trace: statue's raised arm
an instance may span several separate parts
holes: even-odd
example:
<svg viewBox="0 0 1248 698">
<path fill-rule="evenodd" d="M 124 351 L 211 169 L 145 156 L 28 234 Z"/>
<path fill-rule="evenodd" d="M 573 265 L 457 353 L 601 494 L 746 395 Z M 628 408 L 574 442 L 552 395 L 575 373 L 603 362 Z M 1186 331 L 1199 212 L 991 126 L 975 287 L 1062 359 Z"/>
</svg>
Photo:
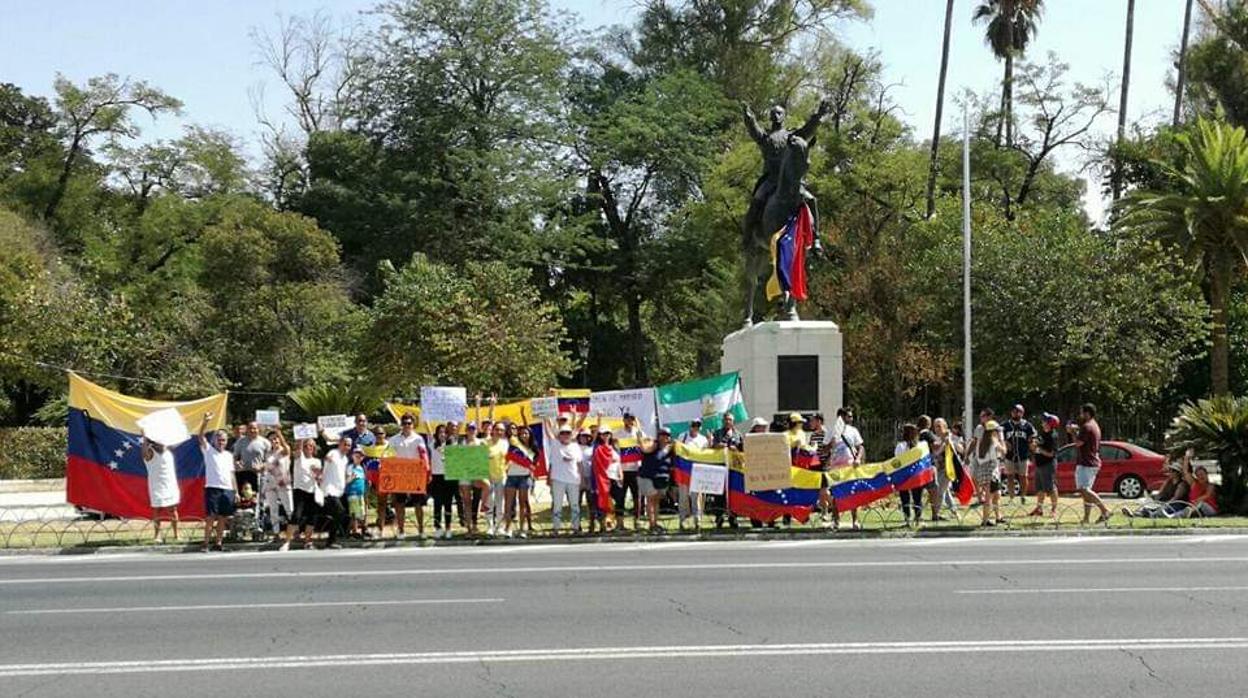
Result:
<svg viewBox="0 0 1248 698">
<path fill-rule="evenodd" d="M 743 119 L 748 133 L 755 142 L 760 142 L 766 138 L 766 135 L 760 126 L 754 113 L 748 104 L 743 102 L 741 105 L 742 109 Z"/>
<path fill-rule="evenodd" d="M 819 125 L 824 117 L 830 110 L 830 101 L 825 98 L 820 101 L 817 111 L 811 115 L 803 125 L 792 133 L 804 139 L 808 144 L 813 145 L 815 136 Z"/>
</svg>

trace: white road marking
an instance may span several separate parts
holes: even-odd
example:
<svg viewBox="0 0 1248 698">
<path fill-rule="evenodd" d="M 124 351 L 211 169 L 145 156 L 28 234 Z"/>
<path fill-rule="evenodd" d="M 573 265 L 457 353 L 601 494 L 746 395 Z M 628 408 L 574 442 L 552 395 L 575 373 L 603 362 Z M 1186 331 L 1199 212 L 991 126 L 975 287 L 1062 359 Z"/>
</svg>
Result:
<svg viewBox="0 0 1248 698">
<path fill-rule="evenodd" d="M 68 584 L 94 584 L 111 583 L 302 578 L 330 578 L 542 574 L 637 572 L 768 571 L 795 569 L 916 568 L 952 567 L 1070 566 L 1196 564 L 1248 564 L 1248 556 L 1226 556 L 1221 557 L 1134 557 L 1087 559 L 1077 558 L 909 560 L 877 561 L 746 562 L 662 564 L 531 566 L 396 569 L 376 570 L 324 570 L 222 573 L 131 575 L 0 579 L 0 586 Z"/>
<path fill-rule="evenodd" d="M 1021 594 L 1073 594 L 1096 593 L 1174 592 L 1242 591 L 1248 590 L 1248 586 L 1203 586 L 1173 587 L 1142 587 L 1110 587 L 1088 588 L 1038 588 L 957 590 L 957 594 L 978 595 Z"/>
<path fill-rule="evenodd" d="M 881 655 L 1120 651 L 1212 651 L 1248 649 L 1248 638 L 1217 638 L 1072 639 L 1068 640 L 1012 640 L 1008 643 L 973 641 L 815 643 L 771 645 L 741 645 L 597 647 L 533 650 L 496 650 L 343 655 L 302 655 L 269 657 L 191 658 L 180 659 L 0 665 L 0 678 L 59 675 L 98 674 L 139 674 L 173 672 L 230 671 L 245 669 L 293 669 L 300 670 L 387 665 L 536 662 L 557 662 L 595 660 L 669 660 L 673 659 L 819 655 Z"/>
<path fill-rule="evenodd" d="M 350 601 L 332 602 L 315 602 L 258 604 L 228 604 L 95 608 L 72 608 L 38 609 L 6 611 L 6 615 L 52 615 L 106 613 L 167 612 L 221 610 L 236 610 L 279 609 L 286 608 L 303 609 L 323 607 L 347 607 L 351 606 L 364 608 L 378 606 L 472 604 L 502 603 L 504 598 L 481 598 L 479 599 L 443 599 Z"/>
</svg>

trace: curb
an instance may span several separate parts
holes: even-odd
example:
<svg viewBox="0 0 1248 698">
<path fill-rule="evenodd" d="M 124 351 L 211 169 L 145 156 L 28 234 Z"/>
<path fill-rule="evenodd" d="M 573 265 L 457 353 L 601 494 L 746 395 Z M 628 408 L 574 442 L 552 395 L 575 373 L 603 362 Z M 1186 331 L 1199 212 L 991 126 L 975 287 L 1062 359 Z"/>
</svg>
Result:
<svg viewBox="0 0 1248 698">
<path fill-rule="evenodd" d="M 1001 530 L 990 532 L 979 530 L 935 530 L 927 531 L 883 530 L 836 533 L 819 530 L 775 530 L 760 532 L 691 534 L 590 536 L 560 538 L 546 537 L 523 539 L 487 538 L 438 540 L 432 538 L 376 541 L 343 541 L 343 550 L 362 550 L 400 548 L 474 547 L 544 545 L 580 545 L 604 543 L 725 542 L 783 540 L 844 540 L 969 539 L 1075 538 L 1112 538 L 1117 537 L 1214 535 L 1223 536 L 1248 535 L 1248 527 L 1227 527 L 1223 528 L 1101 529 L 1083 529 L 1064 531 Z M 169 554 L 189 553 L 202 554 L 199 543 L 184 545 L 163 545 L 107 544 L 58 548 L 0 549 L 0 557 L 33 556 L 109 555 L 139 552 Z M 277 546 L 272 543 L 225 543 L 226 552 L 246 552 L 277 551 Z"/>
</svg>

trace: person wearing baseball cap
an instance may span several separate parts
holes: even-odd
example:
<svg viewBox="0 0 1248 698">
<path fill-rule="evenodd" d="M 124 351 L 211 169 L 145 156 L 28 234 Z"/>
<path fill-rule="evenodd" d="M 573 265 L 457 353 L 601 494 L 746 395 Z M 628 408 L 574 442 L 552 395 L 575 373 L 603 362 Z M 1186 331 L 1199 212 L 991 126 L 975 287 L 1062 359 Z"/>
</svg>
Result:
<svg viewBox="0 0 1248 698">
<path fill-rule="evenodd" d="M 1044 413 L 1042 417 L 1042 426 L 1034 441 L 1034 448 L 1036 507 L 1028 514 L 1033 517 L 1043 515 L 1043 505 L 1046 497 L 1050 498 L 1050 517 L 1056 520 L 1057 516 L 1058 492 L 1055 479 L 1056 465 L 1057 436 L 1061 421 L 1056 415 Z"/>
<path fill-rule="evenodd" d="M 1016 490 L 1022 504 L 1026 502 L 1027 481 L 1031 447 L 1037 436 L 1035 427 L 1025 419 L 1025 408 L 1020 404 L 1015 404 L 1010 410 L 1010 419 L 1002 425 L 1002 434 L 1006 447 L 1006 458 L 1004 462 L 1004 484 L 1009 502 L 1013 501 Z"/>
<path fill-rule="evenodd" d="M 749 433 L 767 433 L 770 423 L 765 418 L 757 417 L 751 421 L 750 426 Z"/>
</svg>

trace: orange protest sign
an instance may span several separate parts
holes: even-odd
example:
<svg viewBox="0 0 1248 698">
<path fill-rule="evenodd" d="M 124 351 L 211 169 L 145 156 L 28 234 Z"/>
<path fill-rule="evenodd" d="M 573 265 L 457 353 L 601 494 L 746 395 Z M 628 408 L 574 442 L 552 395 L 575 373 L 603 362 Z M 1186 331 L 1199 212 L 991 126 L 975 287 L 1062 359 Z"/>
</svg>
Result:
<svg viewBox="0 0 1248 698">
<path fill-rule="evenodd" d="M 380 470 L 378 484 L 378 491 L 384 494 L 394 493 L 421 494 L 426 493 L 428 479 L 428 467 L 425 460 L 416 458 L 385 457 L 380 460 Z"/>
</svg>

